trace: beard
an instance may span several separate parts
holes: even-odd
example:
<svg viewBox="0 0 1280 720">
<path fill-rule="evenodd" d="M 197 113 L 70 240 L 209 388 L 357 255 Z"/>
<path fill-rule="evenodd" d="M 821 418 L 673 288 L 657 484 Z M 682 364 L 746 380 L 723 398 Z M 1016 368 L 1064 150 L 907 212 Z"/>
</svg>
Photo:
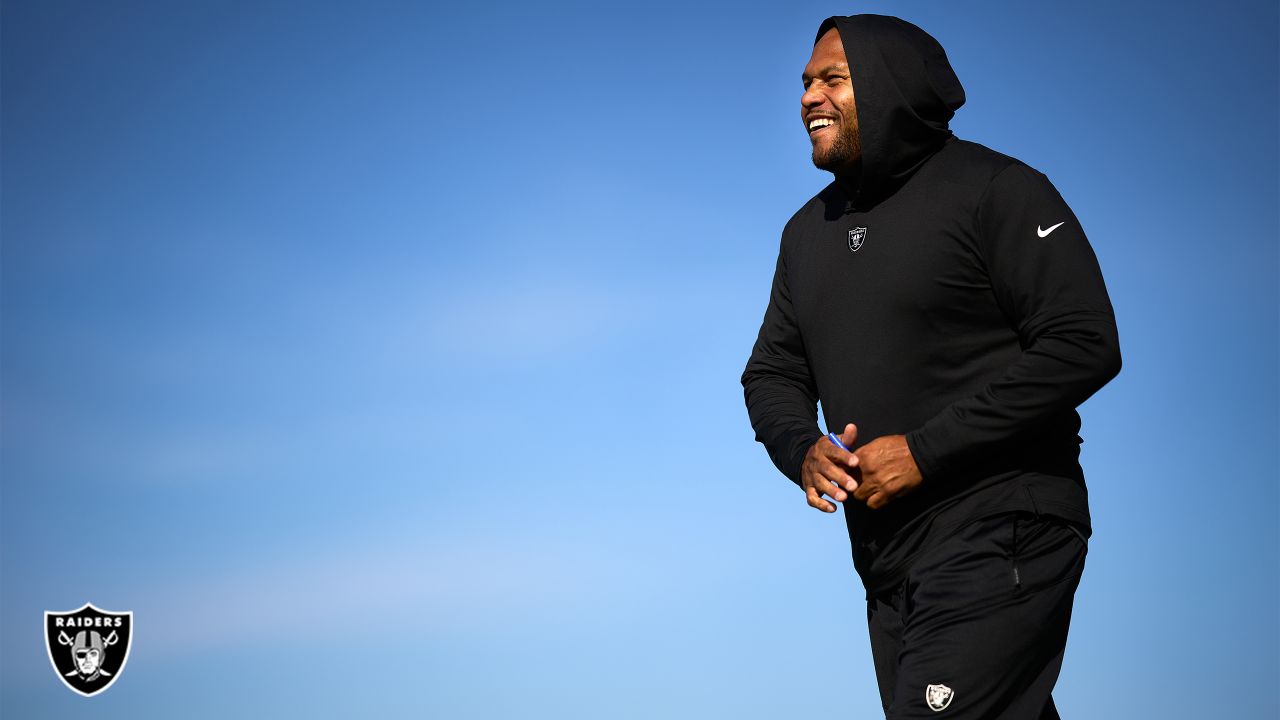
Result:
<svg viewBox="0 0 1280 720">
<path fill-rule="evenodd" d="M 827 146 L 815 145 L 813 149 L 812 159 L 815 166 L 819 169 L 835 173 L 852 168 L 861 157 L 860 135 L 856 127 L 851 127 L 842 122 L 838 124 L 836 137 Z"/>
</svg>

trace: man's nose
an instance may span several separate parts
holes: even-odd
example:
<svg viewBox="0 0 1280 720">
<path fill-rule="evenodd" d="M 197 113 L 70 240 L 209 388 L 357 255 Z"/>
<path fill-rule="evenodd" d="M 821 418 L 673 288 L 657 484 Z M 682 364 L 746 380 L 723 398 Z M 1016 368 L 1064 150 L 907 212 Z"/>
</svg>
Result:
<svg viewBox="0 0 1280 720">
<path fill-rule="evenodd" d="M 825 101 L 825 97 L 813 87 L 811 87 L 802 94 L 801 102 L 803 108 L 808 109 L 821 104 Z"/>
</svg>

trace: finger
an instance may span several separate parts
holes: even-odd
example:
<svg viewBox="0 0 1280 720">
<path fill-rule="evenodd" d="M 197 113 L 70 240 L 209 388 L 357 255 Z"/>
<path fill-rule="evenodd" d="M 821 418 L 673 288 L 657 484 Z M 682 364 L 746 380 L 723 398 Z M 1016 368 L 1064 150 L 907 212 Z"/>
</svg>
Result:
<svg viewBox="0 0 1280 720">
<path fill-rule="evenodd" d="M 818 465 L 816 476 L 832 485 L 846 495 L 835 499 L 844 502 L 847 498 L 847 493 L 852 492 L 857 486 L 856 480 L 839 465 L 832 463 L 826 463 Z"/>
<path fill-rule="evenodd" d="M 857 439 L 857 429 L 856 424 L 850 423 L 845 426 L 844 430 L 840 436 L 842 441 L 846 447 L 852 448 Z"/>
<path fill-rule="evenodd" d="M 830 442 L 826 444 L 824 455 L 838 464 L 844 465 L 852 467 L 857 465 L 858 461 L 855 454 L 850 450 L 843 449 Z M 856 439 L 856 426 L 849 424 L 842 435 L 840 436 L 842 444 L 847 448 L 852 448 L 853 444 Z"/>
<path fill-rule="evenodd" d="M 829 496 L 833 499 L 842 502 L 847 499 L 847 494 L 835 483 L 832 480 L 823 470 L 823 466 L 820 464 L 813 468 L 812 472 L 809 479 L 809 486 L 820 496 L 824 495 Z"/>
<path fill-rule="evenodd" d="M 879 486 L 872 482 L 863 481 L 854 493 L 854 498 L 859 501 L 868 502 L 871 497 L 881 490 Z"/>
<path fill-rule="evenodd" d="M 836 509 L 834 505 L 828 501 L 821 499 L 814 488 L 811 487 L 806 490 L 807 501 L 810 506 L 828 513 L 835 512 Z"/>
<path fill-rule="evenodd" d="M 838 502 L 843 502 L 848 499 L 848 495 L 835 480 L 822 474 L 815 478 L 815 487 L 821 494 L 825 495 Z"/>
<path fill-rule="evenodd" d="M 866 504 L 869 509 L 877 510 L 889 504 L 890 496 L 883 492 L 877 492 L 868 499 Z"/>
<path fill-rule="evenodd" d="M 856 466 L 851 468 L 846 468 L 837 466 L 837 469 L 844 480 L 844 486 L 848 491 L 852 492 L 856 491 L 859 486 L 864 483 L 863 472 L 860 466 Z"/>
<path fill-rule="evenodd" d="M 837 447 L 831 443 L 827 443 L 827 447 L 821 455 L 820 459 L 824 460 L 839 472 L 839 476 L 851 475 L 848 469 L 860 467 L 860 460 L 855 454 Z M 840 484 L 844 486 L 845 482 Z"/>
</svg>

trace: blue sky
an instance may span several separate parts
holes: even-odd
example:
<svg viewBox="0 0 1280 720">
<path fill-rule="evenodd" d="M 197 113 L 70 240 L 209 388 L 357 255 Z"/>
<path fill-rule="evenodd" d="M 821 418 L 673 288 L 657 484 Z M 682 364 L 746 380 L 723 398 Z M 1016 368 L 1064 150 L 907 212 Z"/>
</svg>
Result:
<svg viewBox="0 0 1280 720">
<path fill-rule="evenodd" d="M 1280 675 L 1280 464 L 1277 6 L 1273 3 L 1018 3 L 769 3 L 545 4 L 305 3 L 8 2 L 2 7 L 0 264 L 0 715 L 25 718 L 381 717 L 498 718 L 864 718 L 880 711 L 859 587 L 841 518 L 814 511 L 753 440 L 738 381 L 763 313 L 783 222 L 831 177 L 812 167 L 799 115 L 800 74 L 820 20 L 835 13 L 885 12 L 914 21 L 941 40 L 969 96 L 952 125 L 957 134 L 1022 159 L 1051 177 L 1089 233 L 1118 313 L 1123 373 L 1080 408 L 1095 531 L 1056 697 L 1065 718 L 1270 717 L 1280 712 L 1273 681 Z M 86 603 L 135 613 L 136 642 L 120 682 L 90 701 L 73 695 L 52 675 L 42 643 L 42 613 Z"/>
</svg>

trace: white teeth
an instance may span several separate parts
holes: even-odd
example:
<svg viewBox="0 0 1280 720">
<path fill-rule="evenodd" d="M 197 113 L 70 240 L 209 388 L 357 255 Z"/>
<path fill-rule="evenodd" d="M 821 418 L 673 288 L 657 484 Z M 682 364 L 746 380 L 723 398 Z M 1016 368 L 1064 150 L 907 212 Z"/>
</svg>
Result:
<svg viewBox="0 0 1280 720">
<path fill-rule="evenodd" d="M 833 120 L 826 118 L 818 118 L 810 122 L 809 129 L 812 130 L 834 124 Z"/>
</svg>

